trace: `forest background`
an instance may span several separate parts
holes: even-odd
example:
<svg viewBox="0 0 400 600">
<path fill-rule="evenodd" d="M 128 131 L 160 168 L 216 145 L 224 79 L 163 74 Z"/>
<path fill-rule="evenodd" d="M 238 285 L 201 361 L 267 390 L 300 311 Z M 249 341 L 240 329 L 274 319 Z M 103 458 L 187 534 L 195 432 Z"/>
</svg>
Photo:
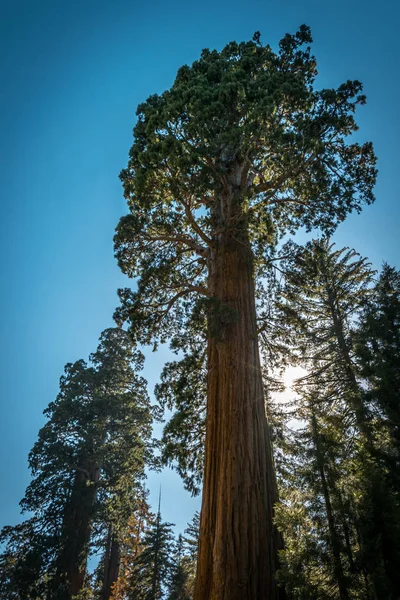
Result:
<svg viewBox="0 0 400 600">
<path fill-rule="evenodd" d="M 398 116 L 399 80 L 397 76 L 400 53 L 397 39 L 400 5 L 396 0 L 377 2 L 357 0 L 330 2 L 286 0 L 212 3 L 150 2 L 143 4 L 125 1 L 16 2 L 1 2 L 0 36 L 2 72 L 1 112 L 2 146 L 1 177 L 2 217 L 0 221 L 1 267 L 1 372 L 0 469 L 0 526 L 20 521 L 18 503 L 30 478 L 26 458 L 44 421 L 42 410 L 55 398 L 64 364 L 86 356 L 95 348 L 100 331 L 112 325 L 112 314 L 118 303 L 116 289 L 130 284 L 118 269 L 112 250 L 113 230 L 126 208 L 117 174 L 126 163 L 136 105 L 152 93 L 160 93 L 170 86 L 180 65 L 194 61 L 203 47 L 220 49 L 231 40 L 250 39 L 256 29 L 273 48 L 282 36 L 306 22 L 312 29 L 319 71 L 318 86 L 336 86 L 346 79 L 361 79 L 368 102 L 357 114 L 362 140 L 372 140 L 378 157 L 379 172 L 375 204 L 347 218 L 333 237 L 339 248 L 349 244 L 379 268 L 383 260 L 399 267 L 399 199 L 398 186 L 400 122 Z M 149 476 L 150 502 L 155 508 L 161 481 L 163 518 L 183 530 L 200 503 L 184 491 L 179 477 L 169 469 Z M 163 347 L 155 355 L 148 351 L 145 373 L 151 391 L 170 352 Z M 299 234 L 298 241 L 311 237 Z"/>
</svg>

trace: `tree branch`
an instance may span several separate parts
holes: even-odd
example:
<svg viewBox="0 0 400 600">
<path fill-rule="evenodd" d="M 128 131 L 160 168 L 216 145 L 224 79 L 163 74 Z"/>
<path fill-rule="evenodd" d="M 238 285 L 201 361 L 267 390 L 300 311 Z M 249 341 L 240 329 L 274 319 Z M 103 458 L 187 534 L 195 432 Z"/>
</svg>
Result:
<svg viewBox="0 0 400 600">
<path fill-rule="evenodd" d="M 144 234 L 144 236 L 147 240 L 151 242 L 164 241 L 176 243 L 178 244 L 181 243 L 186 245 L 193 250 L 203 257 L 207 257 L 209 253 L 209 249 L 201 245 L 196 242 L 192 238 L 182 235 L 162 235 L 153 236 L 148 234 Z"/>
<path fill-rule="evenodd" d="M 212 241 L 203 231 L 198 224 L 193 215 L 188 204 L 183 200 L 179 200 L 183 205 L 185 209 L 185 213 L 188 220 L 192 226 L 194 230 L 199 236 L 208 246 L 212 245 Z"/>
</svg>

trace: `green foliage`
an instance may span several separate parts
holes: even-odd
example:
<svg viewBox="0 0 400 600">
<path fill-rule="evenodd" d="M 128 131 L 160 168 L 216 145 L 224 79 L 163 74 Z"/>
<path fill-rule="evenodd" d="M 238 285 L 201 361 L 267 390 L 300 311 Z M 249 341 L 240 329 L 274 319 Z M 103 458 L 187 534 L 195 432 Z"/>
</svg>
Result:
<svg viewBox="0 0 400 600">
<path fill-rule="evenodd" d="M 361 374 L 368 386 L 366 397 L 370 405 L 371 412 L 377 416 L 383 427 L 382 440 L 384 444 L 384 430 L 389 436 L 386 441 L 387 460 L 392 462 L 392 471 L 394 475 L 399 470 L 400 450 L 400 399 L 399 395 L 400 385 L 400 272 L 385 264 L 372 296 L 366 304 L 362 317 L 360 327 L 357 333 L 356 348 Z"/>
<path fill-rule="evenodd" d="M 360 81 L 349 81 L 334 89 L 315 90 L 316 62 L 310 51 L 311 33 L 305 25 L 294 35 L 287 35 L 281 40 L 278 53 L 256 41 L 228 44 L 221 52 L 204 50 L 199 60 L 180 69 L 172 87 L 161 95 L 153 95 L 137 109 L 138 116 L 128 167 L 120 173 L 131 214 L 121 218 L 115 238 L 116 254 L 121 268 L 129 277 L 139 277 L 137 291 L 120 290 L 121 305 L 116 314 L 118 321 L 129 320 L 132 332 L 143 342 L 165 341 L 187 325 L 200 297 L 209 295 L 207 276 L 221 231 L 247 229 L 256 261 L 266 260 L 279 235 L 302 226 L 330 231 L 352 210 L 360 211 L 363 203 L 373 202 L 372 188 L 375 180 L 375 159 L 371 144 L 347 144 L 348 138 L 357 128 L 354 118 L 356 106 L 365 102 Z M 235 189 L 236 217 L 222 216 L 221 201 L 228 190 Z"/>
<path fill-rule="evenodd" d="M 200 344 L 192 348 L 192 353 L 186 352 L 183 359 L 166 364 L 163 370 L 160 383 L 155 387 L 155 395 L 162 407 L 175 411 L 165 427 L 161 441 L 162 447 L 162 458 L 165 463 L 175 467 L 182 478 L 186 489 L 194 495 L 200 494 L 203 469 L 205 429 L 206 377 L 205 353 L 204 348 Z"/>
<path fill-rule="evenodd" d="M 0 544 L 6 544 L 6 548 L 0 556 L 0 599 L 5 600 L 19 600 L 23 598 L 27 600 L 36 600 L 44 595 L 47 588 L 47 582 L 51 574 L 48 569 L 48 565 L 54 561 L 54 550 L 52 537 L 41 531 L 41 524 L 33 518 L 13 527 L 4 527 L 0 534 Z"/>
<path fill-rule="evenodd" d="M 271 336 L 271 289 L 264 283 L 271 273 L 276 245 L 282 236 L 303 227 L 308 231 L 315 227 L 330 233 L 350 212 L 374 201 L 372 190 L 376 178 L 375 157 L 371 144 L 350 143 L 350 135 L 358 129 L 354 117 L 357 106 L 366 103 L 360 81 L 348 81 L 335 89 L 315 89 L 316 61 L 310 50 L 311 32 L 303 25 L 298 32 L 282 39 L 276 52 L 261 43 L 258 32 L 251 41 L 229 44 L 219 52 L 204 50 L 197 61 L 180 69 L 171 88 L 160 95 L 151 96 L 139 106 L 128 166 L 120 174 L 130 213 L 121 219 L 115 235 L 115 252 L 123 273 L 137 280 L 137 288 L 119 290 L 121 304 L 115 315 L 118 324 L 128 322 L 132 337 L 142 343 L 171 342 L 172 348 L 184 351 L 179 360 L 166 366 L 156 393 L 161 404 L 174 413 L 165 428 L 162 443 L 163 461 L 175 466 L 191 493 L 198 493 L 202 476 L 206 383 L 203 352 L 208 339 L 222 340 L 224 327 L 243 318 L 228 306 L 220 305 L 210 284 L 212 278 L 218 278 L 218 251 L 229 237 L 233 245 L 246 245 L 248 267 L 254 274 L 260 335 L 270 369 L 275 366 L 277 335 Z"/>
<path fill-rule="evenodd" d="M 185 530 L 184 543 L 184 549 L 185 553 L 184 560 L 184 568 L 187 576 L 186 585 L 186 590 L 190 598 L 193 596 L 195 582 L 197 561 L 200 530 L 200 516 L 199 512 L 196 512 L 193 517 L 192 521 L 190 522 Z"/>
<path fill-rule="evenodd" d="M 376 562 L 376 539 L 382 548 L 382 559 L 374 573 L 375 587 L 388 597 L 397 598 L 400 587 L 400 577 L 397 566 L 400 559 L 400 453 L 399 437 L 400 411 L 399 407 L 400 363 L 400 276 L 398 271 L 385 264 L 371 296 L 365 304 L 359 327 L 356 334 L 356 354 L 360 374 L 363 379 L 364 395 L 368 408 L 375 439 L 374 456 L 375 469 L 371 473 L 371 481 L 363 512 L 362 532 L 367 541 L 364 560 L 367 565 Z"/>
<path fill-rule="evenodd" d="M 112 525 L 116 534 L 135 508 L 136 492 L 144 477 L 144 468 L 150 457 L 150 442 L 152 415 L 144 379 L 135 373 L 143 367 L 143 356 L 133 346 L 127 334 L 122 329 L 115 328 L 103 331 L 98 349 L 90 358 L 90 366 L 82 360 L 67 365 L 60 381 L 60 393 L 45 411 L 47 420 L 29 456 L 29 462 L 33 476 L 21 504 L 23 511 L 33 513 L 33 518 L 17 528 L 4 528 L 2 535 L 7 544 L 2 560 L 18 562 L 10 577 L 20 591 L 28 589 L 24 579 L 28 579 L 33 590 L 39 585 L 45 590 L 48 598 L 70 598 L 69 588 L 71 572 L 84 574 L 90 547 L 101 541 L 103 533 Z"/>
<path fill-rule="evenodd" d="M 123 536 L 121 548 L 121 565 L 119 577 L 113 589 L 112 600 L 152 600 L 156 599 L 175 600 L 190 600 L 193 596 L 197 557 L 197 549 L 199 533 L 199 513 L 195 514 L 193 520 L 185 531 L 185 536 L 180 535 L 175 539 L 170 524 L 162 521 L 160 509 L 156 515 L 150 514 L 145 501 L 130 519 Z"/>
<path fill-rule="evenodd" d="M 308 243 L 304 248 L 291 244 L 285 248 L 284 279 L 280 309 L 284 327 L 281 332 L 294 361 L 306 369 L 308 374 L 296 381 L 295 390 L 298 395 L 295 416 L 301 419 L 301 428 L 291 432 L 285 430 L 285 422 L 291 415 L 281 417 L 283 433 L 275 442 L 281 446 L 278 464 L 283 502 L 277 512 L 277 521 L 285 536 L 286 548 L 282 556 L 283 566 L 280 575 L 294 598 L 363 598 L 378 599 L 398 597 L 398 578 L 395 566 L 398 562 L 400 509 L 399 499 L 389 485 L 391 474 L 389 463 L 381 457 L 385 442 L 383 412 L 372 399 L 373 377 L 368 384 L 368 361 L 356 360 L 355 339 L 358 357 L 371 357 L 370 350 L 378 345 L 390 352 L 387 342 L 379 339 L 370 327 L 373 311 L 376 317 L 378 292 L 372 288 L 374 274 L 365 260 L 349 249 L 337 250 L 326 240 Z"/>
<path fill-rule="evenodd" d="M 176 545 L 173 560 L 173 566 L 167 598 L 169 600 L 190 600 L 191 598 L 188 591 L 188 573 L 186 567 L 186 562 L 184 554 L 183 541 L 183 537 L 179 535 Z"/>
<path fill-rule="evenodd" d="M 171 528 L 173 524 L 164 522 L 161 518 L 160 508 L 156 516 L 151 518 L 143 537 L 142 548 L 136 559 L 136 567 L 135 578 L 130 580 L 129 587 L 128 598 L 133 600 L 161 600 L 164 596 L 164 592 L 165 588 L 170 582 L 174 566 L 173 561 L 174 536 Z"/>
</svg>

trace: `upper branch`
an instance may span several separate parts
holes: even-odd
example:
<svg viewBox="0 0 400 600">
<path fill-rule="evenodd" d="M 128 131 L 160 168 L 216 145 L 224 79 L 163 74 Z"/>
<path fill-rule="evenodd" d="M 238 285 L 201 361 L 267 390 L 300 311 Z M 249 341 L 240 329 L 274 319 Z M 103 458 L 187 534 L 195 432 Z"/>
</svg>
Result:
<svg viewBox="0 0 400 600">
<path fill-rule="evenodd" d="M 188 220 L 194 230 L 205 243 L 209 246 L 212 244 L 212 239 L 207 236 L 198 224 L 191 211 L 189 206 L 186 202 L 182 200 L 182 203 L 185 209 L 185 213 Z"/>
<path fill-rule="evenodd" d="M 203 257 L 207 257 L 209 254 L 209 249 L 197 243 L 193 238 L 180 234 L 171 235 L 167 235 L 163 234 L 155 235 L 144 234 L 143 236 L 150 242 L 165 241 L 180 244 L 180 243 L 184 244 L 189 248 L 193 250 L 198 254 Z"/>
</svg>

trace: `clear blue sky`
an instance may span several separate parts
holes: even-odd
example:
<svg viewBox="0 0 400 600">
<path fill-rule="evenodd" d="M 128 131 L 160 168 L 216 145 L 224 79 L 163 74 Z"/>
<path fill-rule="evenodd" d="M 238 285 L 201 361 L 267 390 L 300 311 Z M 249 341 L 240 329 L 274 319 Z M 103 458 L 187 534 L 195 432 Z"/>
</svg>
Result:
<svg viewBox="0 0 400 600">
<path fill-rule="evenodd" d="M 321 86 L 334 86 L 349 78 L 363 80 L 369 103 L 359 111 L 360 139 L 373 140 L 380 161 L 376 204 L 342 224 L 335 238 L 339 245 L 351 245 L 379 266 L 384 259 L 398 265 L 399 237 L 399 151 L 400 129 L 398 108 L 400 95 L 398 31 L 400 4 L 397 0 L 370 1 L 366 0 L 257 0 L 149 1 L 135 4 L 134 0 L 2 0 L 0 33 L 1 59 L 1 217 L 0 221 L 1 265 L 1 397 L 0 526 L 20 520 L 18 503 L 29 480 L 27 456 L 44 421 L 42 411 L 56 395 L 64 363 L 86 357 L 95 349 L 100 332 L 112 324 L 112 314 L 117 303 L 116 289 L 126 284 L 113 258 L 112 237 L 118 219 L 126 211 L 117 174 L 126 165 L 137 104 L 153 93 L 169 88 L 180 65 L 194 61 L 204 47 L 222 48 L 228 41 L 250 39 L 257 29 L 273 47 L 286 32 L 294 32 L 302 22 L 312 26 Z M 162 480 L 164 517 L 182 529 L 200 503 L 183 491 L 177 476 L 168 471 L 149 479 L 154 503 Z M 153 387 L 167 352 L 149 355 L 145 374 Z"/>
</svg>

